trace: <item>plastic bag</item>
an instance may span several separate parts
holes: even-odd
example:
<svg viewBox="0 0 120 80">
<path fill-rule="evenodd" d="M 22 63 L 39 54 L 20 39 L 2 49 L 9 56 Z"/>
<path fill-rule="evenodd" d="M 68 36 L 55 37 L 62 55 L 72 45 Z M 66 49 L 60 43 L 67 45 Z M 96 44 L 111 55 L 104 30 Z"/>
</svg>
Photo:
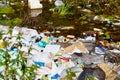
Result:
<svg viewBox="0 0 120 80">
<path fill-rule="evenodd" d="M 106 73 L 105 75 L 105 72 L 99 67 L 97 66 L 93 68 L 91 67 L 85 67 L 83 71 L 79 76 L 77 80 L 105 80 Z"/>
</svg>

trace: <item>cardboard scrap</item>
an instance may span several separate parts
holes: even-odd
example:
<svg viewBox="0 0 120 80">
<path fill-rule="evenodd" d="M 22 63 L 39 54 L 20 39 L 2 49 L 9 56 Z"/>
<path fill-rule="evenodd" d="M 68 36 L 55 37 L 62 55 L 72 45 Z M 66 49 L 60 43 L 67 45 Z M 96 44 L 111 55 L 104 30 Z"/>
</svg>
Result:
<svg viewBox="0 0 120 80">
<path fill-rule="evenodd" d="M 46 68 L 47 67 L 50 69 L 52 69 L 52 62 L 50 62 L 46 64 Z"/>
<path fill-rule="evenodd" d="M 104 80 L 113 80 L 117 77 L 117 73 L 113 71 L 109 64 L 105 63 L 101 63 L 97 65 L 102 69 L 104 70 L 102 71 L 104 71 L 106 75 L 106 79 Z"/>
<path fill-rule="evenodd" d="M 85 47 L 82 42 L 77 42 L 73 43 L 71 46 L 66 47 L 65 50 L 67 52 L 72 53 L 75 48 L 79 49 L 80 51 L 84 53 L 88 53 L 88 51 Z"/>
</svg>

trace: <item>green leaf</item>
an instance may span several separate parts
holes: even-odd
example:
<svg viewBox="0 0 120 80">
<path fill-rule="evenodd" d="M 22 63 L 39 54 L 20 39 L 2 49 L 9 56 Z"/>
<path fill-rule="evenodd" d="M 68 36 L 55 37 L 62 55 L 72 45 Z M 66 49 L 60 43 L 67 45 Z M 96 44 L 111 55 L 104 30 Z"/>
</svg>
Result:
<svg viewBox="0 0 120 80">
<path fill-rule="evenodd" d="M 66 71 L 67 75 L 65 76 L 67 80 L 73 80 L 73 76 L 74 78 L 76 76 L 75 72 L 70 69 L 67 69 Z"/>
<path fill-rule="evenodd" d="M 92 75 L 88 77 L 87 80 L 95 80 L 94 76 Z"/>
<path fill-rule="evenodd" d="M 26 66 L 23 62 L 21 70 L 23 71 L 23 76 L 25 74 L 26 68 L 25 70 Z"/>
<path fill-rule="evenodd" d="M 22 39 L 22 33 L 19 32 L 17 35 L 16 39 L 18 40 Z"/>
<path fill-rule="evenodd" d="M 41 79 L 44 80 L 49 80 L 47 76 L 46 78 L 45 76 Z"/>
<path fill-rule="evenodd" d="M 11 24 L 15 25 L 14 26 L 18 25 L 23 21 L 19 18 L 15 18 L 11 20 Z"/>
<path fill-rule="evenodd" d="M 3 62 L 1 60 L 0 62 L 0 66 L 3 66 Z"/>
<path fill-rule="evenodd" d="M 8 33 L 9 33 L 12 38 L 12 34 L 13 30 L 11 29 L 9 29 Z"/>
<path fill-rule="evenodd" d="M 0 39 L 2 39 L 2 31 L 0 31 Z"/>
</svg>

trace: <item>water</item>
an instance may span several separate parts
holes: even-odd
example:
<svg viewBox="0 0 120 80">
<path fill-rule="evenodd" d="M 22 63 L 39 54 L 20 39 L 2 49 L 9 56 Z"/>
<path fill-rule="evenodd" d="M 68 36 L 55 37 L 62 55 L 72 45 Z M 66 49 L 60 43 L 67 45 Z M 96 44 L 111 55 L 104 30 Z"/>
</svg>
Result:
<svg viewBox="0 0 120 80">
<path fill-rule="evenodd" d="M 75 30 L 67 30 L 63 31 L 66 35 L 67 33 L 71 34 L 74 34 L 79 35 L 80 32 L 86 30 L 90 29 L 91 28 L 87 26 L 90 24 L 85 25 L 81 25 L 79 21 L 80 20 L 78 20 L 81 15 L 81 14 L 77 12 L 73 15 L 69 14 L 70 15 L 60 16 L 57 14 L 53 15 L 52 11 L 49 10 L 54 7 L 55 7 L 54 3 L 50 3 L 46 1 L 44 1 L 40 3 L 44 4 L 43 5 L 43 9 L 32 10 L 28 9 L 28 7 L 26 6 L 20 9 L 22 10 L 19 12 L 16 11 L 15 15 L 12 17 L 21 17 L 23 20 L 22 24 L 21 25 L 21 26 L 25 26 L 36 29 L 36 30 L 40 31 L 45 29 L 52 30 L 53 30 L 53 28 L 61 26 L 63 27 L 67 27 L 71 26 L 75 27 Z"/>
<path fill-rule="evenodd" d="M 56 27 L 70 27 L 70 26 L 74 27 L 74 29 L 66 30 L 61 30 L 62 32 L 62 34 L 68 34 L 68 33 L 72 35 L 79 36 L 80 36 L 80 33 L 84 31 L 93 30 L 94 27 L 101 28 L 105 26 L 104 24 L 98 23 L 91 20 L 95 15 L 96 14 L 92 14 L 81 12 L 79 7 L 78 9 L 77 6 L 72 7 L 70 10 L 73 11 L 74 14 L 69 14 L 60 16 L 59 14 L 53 14 L 53 13 L 50 9 L 55 7 L 54 2 L 42 1 L 41 3 L 43 4 L 43 8 L 41 9 L 34 10 L 30 10 L 27 5 L 26 5 L 22 7 L 18 6 L 13 6 L 15 5 L 11 6 L 15 9 L 19 8 L 21 10 L 19 11 L 15 10 L 15 14 L 11 14 L 10 16 L 14 18 L 14 17 L 18 17 L 22 19 L 23 20 L 20 26 L 25 27 L 27 27 L 35 29 L 39 32 L 41 32 L 43 30 L 48 29 L 50 31 L 56 30 Z"/>
</svg>

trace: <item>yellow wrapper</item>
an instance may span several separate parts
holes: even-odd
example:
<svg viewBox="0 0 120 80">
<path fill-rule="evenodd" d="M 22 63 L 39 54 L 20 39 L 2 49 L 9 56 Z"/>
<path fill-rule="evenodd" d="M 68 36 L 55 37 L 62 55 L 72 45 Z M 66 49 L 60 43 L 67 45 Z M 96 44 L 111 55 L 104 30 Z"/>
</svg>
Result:
<svg viewBox="0 0 120 80">
<path fill-rule="evenodd" d="M 0 40 L 0 48 L 5 48 L 6 46 L 6 42 L 2 40 Z"/>
<path fill-rule="evenodd" d="M 47 43 L 51 42 L 46 38 L 42 38 L 41 42 L 42 41 L 43 41 Z"/>
</svg>

